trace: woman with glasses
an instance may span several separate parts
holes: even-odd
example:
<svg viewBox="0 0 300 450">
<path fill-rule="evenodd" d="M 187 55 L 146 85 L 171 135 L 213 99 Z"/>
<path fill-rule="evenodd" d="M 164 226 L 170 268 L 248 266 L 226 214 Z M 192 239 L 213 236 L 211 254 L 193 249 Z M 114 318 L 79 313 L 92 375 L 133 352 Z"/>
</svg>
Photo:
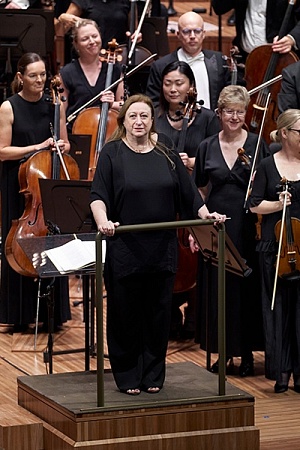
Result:
<svg viewBox="0 0 300 450">
<path fill-rule="evenodd" d="M 248 132 L 245 128 L 245 116 L 250 97 L 246 89 L 241 86 L 232 85 L 224 88 L 219 96 L 217 112 L 221 123 L 222 129 L 219 133 L 203 141 L 198 148 L 193 175 L 196 183 L 209 209 L 216 208 L 231 219 L 226 222 L 226 231 L 240 254 L 252 271 L 251 275 L 245 278 L 226 272 L 226 346 L 228 370 L 233 368 L 233 356 L 241 356 L 241 364 L 239 368 L 239 374 L 243 377 L 254 374 L 254 368 L 252 351 L 256 346 L 261 345 L 262 335 L 260 324 L 260 292 L 258 280 L 257 259 L 255 252 L 255 241 L 257 216 L 244 208 L 251 170 L 258 139 L 258 135 Z M 200 297 L 201 304 L 200 313 L 200 346 L 206 349 L 208 345 L 211 352 L 218 352 L 217 341 L 217 270 L 212 267 L 209 300 L 209 343 L 206 338 L 206 281 L 202 280 L 200 284 L 203 291 Z M 262 140 L 257 157 L 258 162 L 269 153 L 266 143 Z M 218 372 L 218 361 L 210 367 L 212 372 Z"/>
<path fill-rule="evenodd" d="M 293 373 L 294 391 L 300 394 L 300 336 L 299 332 L 300 316 L 300 291 L 299 250 L 297 245 L 295 254 L 291 254 L 295 262 L 290 265 L 287 256 L 280 259 L 279 269 L 276 274 L 277 253 L 284 254 L 278 250 L 278 243 L 282 218 L 286 228 L 291 223 L 294 230 L 294 223 L 300 219 L 300 109 L 288 109 L 277 118 L 277 131 L 271 132 L 271 140 L 281 143 L 282 149 L 270 157 L 262 161 L 257 169 L 250 199 L 250 208 L 252 212 L 262 215 L 262 237 L 257 249 L 259 253 L 262 293 L 263 318 L 265 341 L 265 374 L 268 379 L 276 380 L 274 387 L 275 393 L 282 393 L 288 390 L 289 380 Z M 287 233 L 284 233 L 281 250 L 287 250 Z M 294 233 L 294 238 L 298 245 L 298 236 Z M 282 213 L 285 207 L 286 213 Z M 293 250 L 292 245 L 289 250 Z"/>
</svg>

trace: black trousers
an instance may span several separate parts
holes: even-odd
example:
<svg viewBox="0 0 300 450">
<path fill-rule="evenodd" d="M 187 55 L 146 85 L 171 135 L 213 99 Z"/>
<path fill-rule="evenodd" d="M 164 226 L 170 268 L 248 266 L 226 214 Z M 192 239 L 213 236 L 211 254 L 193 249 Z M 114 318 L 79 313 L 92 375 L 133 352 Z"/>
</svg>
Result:
<svg viewBox="0 0 300 450">
<path fill-rule="evenodd" d="M 169 272 L 158 272 L 160 273 L 137 274 L 118 279 L 110 274 L 106 280 L 107 298 L 107 338 L 109 355 L 112 371 L 117 385 L 120 390 L 135 388 L 162 387 L 165 377 L 165 360 L 167 349 L 171 317 L 172 295 L 175 275 Z"/>
</svg>

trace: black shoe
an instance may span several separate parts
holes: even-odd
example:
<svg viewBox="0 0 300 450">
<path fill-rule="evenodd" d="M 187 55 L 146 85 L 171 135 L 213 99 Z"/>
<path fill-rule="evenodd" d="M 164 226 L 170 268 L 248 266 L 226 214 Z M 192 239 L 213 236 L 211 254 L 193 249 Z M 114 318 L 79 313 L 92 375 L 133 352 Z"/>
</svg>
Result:
<svg viewBox="0 0 300 450">
<path fill-rule="evenodd" d="M 234 365 L 233 358 L 227 356 L 226 359 L 226 374 L 232 374 L 234 369 Z M 218 373 L 219 371 L 219 360 L 218 360 L 211 366 L 210 371 L 210 372 L 214 373 Z"/>
<path fill-rule="evenodd" d="M 253 357 L 248 358 L 244 358 L 242 357 L 240 366 L 239 367 L 239 375 L 242 377 L 253 376 L 254 374 L 254 364 Z"/>
<path fill-rule="evenodd" d="M 274 386 L 274 392 L 277 393 L 283 393 L 287 391 L 288 389 L 288 385 L 284 384 L 279 384 L 277 381 Z"/>
<path fill-rule="evenodd" d="M 230 17 L 228 18 L 227 23 L 228 26 L 234 26 L 235 24 L 235 13 L 232 13 Z"/>
<path fill-rule="evenodd" d="M 296 374 L 293 374 L 294 384 L 294 391 L 298 393 L 300 393 L 300 375 Z"/>
<path fill-rule="evenodd" d="M 276 393 L 283 393 L 287 391 L 288 389 L 289 380 L 291 375 L 291 371 L 287 371 L 289 372 L 282 372 L 279 380 L 275 382 L 274 391 Z"/>
</svg>

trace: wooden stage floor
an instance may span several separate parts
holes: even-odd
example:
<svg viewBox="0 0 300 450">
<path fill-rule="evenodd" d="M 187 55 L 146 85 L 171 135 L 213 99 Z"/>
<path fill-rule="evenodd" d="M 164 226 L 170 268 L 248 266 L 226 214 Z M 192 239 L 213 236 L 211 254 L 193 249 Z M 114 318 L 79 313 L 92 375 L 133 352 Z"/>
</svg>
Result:
<svg viewBox="0 0 300 450">
<path fill-rule="evenodd" d="M 300 416 L 300 396 L 291 389 L 283 394 L 273 394 L 273 382 L 264 378 L 264 356 L 262 352 L 255 352 L 255 377 L 239 378 L 238 373 L 239 358 L 235 358 L 235 373 L 227 377 L 229 383 L 251 395 L 255 398 L 255 425 L 260 431 L 260 450 L 300 450 L 300 430 L 299 426 Z M 43 353 L 47 346 L 47 336 L 44 332 L 38 334 L 36 349 L 34 351 L 34 335 L 32 330 L 26 333 L 13 333 L 8 327 L 0 326 L 0 400 L 1 404 L 0 415 L 0 428 L 4 427 L 9 432 L 13 427 L 23 423 L 37 423 L 36 417 L 18 405 L 17 386 L 17 377 L 27 375 L 47 375 L 49 366 L 43 362 Z M 82 304 L 77 307 L 72 306 L 72 320 L 65 325 L 62 330 L 54 335 L 54 351 L 81 349 L 84 343 L 84 326 L 82 320 Z M 170 341 L 168 350 L 167 363 L 173 363 L 192 362 L 205 369 L 206 361 L 206 355 L 192 339 L 184 341 Z M 53 359 L 53 374 L 79 372 L 85 371 L 84 353 L 71 353 L 63 355 L 56 355 Z M 70 278 L 71 306 L 75 300 L 81 300 L 81 290 L 80 279 Z M 91 370 L 96 370 L 96 358 L 91 358 L 90 363 Z M 18 445 L 12 450 L 22 450 L 22 446 Z M 105 368 L 109 369 L 109 362 L 105 359 Z"/>
</svg>

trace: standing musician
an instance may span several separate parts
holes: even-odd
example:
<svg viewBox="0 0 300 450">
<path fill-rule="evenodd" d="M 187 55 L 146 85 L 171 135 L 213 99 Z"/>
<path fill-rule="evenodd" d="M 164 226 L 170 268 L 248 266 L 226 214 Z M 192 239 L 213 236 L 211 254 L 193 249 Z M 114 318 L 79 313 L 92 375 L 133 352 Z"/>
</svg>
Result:
<svg viewBox="0 0 300 450">
<path fill-rule="evenodd" d="M 20 58 L 16 75 L 12 87 L 15 94 L 0 106 L 0 158 L 2 162 L 1 192 L 2 210 L 2 237 L 3 247 L 12 224 L 12 220 L 20 218 L 24 210 L 24 196 L 19 193 L 20 188 L 18 178 L 19 168 L 24 158 L 44 149 L 55 149 L 54 142 L 50 130 L 50 123 L 54 123 L 54 108 L 52 104 L 46 101 L 44 90 L 46 79 L 46 70 L 44 61 L 36 53 L 26 53 Z M 21 276 L 10 267 L 6 258 L 4 250 L 1 254 L 0 323 L 15 325 L 15 330 L 22 330 L 35 321 L 38 288 L 38 284 L 34 278 Z M 68 288 L 67 284 L 59 281 L 55 285 L 55 325 L 60 325 L 70 319 Z M 68 152 L 70 147 L 67 136 L 64 111 L 61 106 L 61 118 L 60 122 L 61 136 L 57 143 L 62 152 Z M 45 321 L 46 317 L 41 310 L 40 321 Z M 42 308 L 46 302 L 42 302 Z"/>
<path fill-rule="evenodd" d="M 217 133 L 220 129 L 219 121 L 216 115 L 212 110 L 202 107 L 196 102 L 197 94 L 195 87 L 196 84 L 194 74 L 191 68 L 186 62 L 177 60 L 172 62 L 166 66 L 162 73 L 162 83 L 159 108 L 155 108 L 155 122 L 157 131 L 162 132 L 171 138 L 186 168 L 192 173 L 195 160 L 196 150 L 200 142 L 207 137 Z M 196 301 L 195 288 L 186 291 L 174 294 L 173 299 L 172 320 L 170 338 L 190 338 L 194 337 L 195 331 L 195 317 Z M 183 303 L 187 303 L 183 319 L 180 307 Z M 189 260 L 191 264 L 195 264 L 195 259 L 192 254 Z M 191 96 L 191 105 L 186 103 Z M 186 118 L 184 112 L 187 107 L 188 113 Z M 194 93 L 187 95 L 191 89 Z M 186 250 L 190 252 L 188 245 Z M 184 276 L 179 274 L 176 276 Z"/>
<path fill-rule="evenodd" d="M 288 4 L 288 0 L 212 0 L 212 5 L 216 14 L 222 15 L 234 8 L 235 12 L 235 16 L 236 36 L 233 41 L 233 45 L 238 48 L 245 62 L 247 56 L 254 48 L 268 43 L 272 43 L 273 52 L 286 53 L 290 52 L 293 48 L 298 50 L 300 46 L 300 6 L 298 1 L 293 8 L 292 16 L 290 16 L 287 28 L 288 32 L 280 39 L 278 39 L 278 34 L 281 27 L 283 18 L 285 15 Z"/>
<path fill-rule="evenodd" d="M 195 160 L 196 150 L 202 140 L 216 133 L 220 130 L 220 126 L 219 121 L 215 113 L 209 109 L 202 107 L 196 102 L 197 94 L 195 87 L 196 83 L 193 71 L 186 62 L 177 60 L 167 65 L 162 72 L 162 82 L 159 108 L 156 108 L 156 116 L 155 120 L 157 130 L 163 132 L 171 138 L 179 152 L 183 162 L 187 169 L 193 170 Z M 178 149 L 178 144 L 180 139 L 184 116 L 184 111 L 188 93 L 190 89 L 194 89 L 195 99 L 194 107 L 190 112 L 184 145 L 184 148 Z"/>
<path fill-rule="evenodd" d="M 282 149 L 278 152 L 262 161 L 258 167 L 254 180 L 250 201 L 250 208 L 253 213 L 263 214 L 262 225 L 262 237 L 257 247 L 259 254 L 260 262 L 265 343 L 265 374 L 268 379 L 277 380 L 274 387 L 275 393 L 282 393 L 287 391 L 290 377 L 293 373 L 294 391 L 300 393 L 300 336 L 299 332 L 300 320 L 300 272 L 299 235 L 294 232 L 294 223 L 298 224 L 300 217 L 300 109 L 289 109 L 282 113 L 277 120 L 277 130 L 271 133 L 271 139 L 282 144 Z M 280 249 L 276 242 L 280 237 L 277 229 L 281 228 L 282 220 L 285 228 Z M 287 181 L 288 189 L 281 190 L 280 185 L 284 177 Z M 275 269 L 277 253 L 280 255 L 278 273 Z M 275 301 L 272 310 L 272 293 L 276 286 Z M 293 254 L 293 238 L 295 239 L 297 252 Z M 292 257 L 291 264 L 288 251 Z"/>
<path fill-rule="evenodd" d="M 160 133 L 156 133 L 154 127 L 154 110 L 151 100 L 147 97 L 140 94 L 131 96 L 125 102 L 118 116 L 118 128 L 111 141 L 104 146 L 100 154 L 91 192 L 91 208 L 99 231 L 107 236 L 107 250 L 104 276 L 107 293 L 107 338 L 110 362 L 115 381 L 120 391 L 130 395 L 139 395 L 142 389 L 151 394 L 158 393 L 163 386 L 165 375 L 165 362 L 170 324 L 172 295 L 176 268 L 177 240 L 175 230 L 160 230 L 148 232 L 126 233 L 115 233 L 115 228 L 122 225 L 156 222 L 175 221 L 179 212 L 181 218 L 213 217 L 225 221 L 225 217 L 216 213 L 210 214 L 178 155 L 172 151 L 172 143 L 169 138 Z"/>
<path fill-rule="evenodd" d="M 105 61 L 101 62 L 99 56 L 102 45 L 102 41 L 99 29 L 97 25 L 93 20 L 86 19 L 77 22 L 72 29 L 73 45 L 78 55 L 78 59 L 75 59 L 61 69 L 60 74 L 62 81 L 62 85 L 66 99 L 64 103 L 67 117 L 102 91 L 105 87 L 108 65 Z M 104 94 L 99 98 L 98 105 L 102 102 L 108 102 L 110 106 L 118 110 L 120 106 L 120 102 L 124 94 L 123 83 L 119 83 L 114 92 L 110 91 Z M 116 63 L 113 68 L 112 77 L 112 83 L 120 78 L 121 74 L 120 66 Z M 71 122 L 68 128 L 71 133 L 72 125 Z M 93 103 L 94 107 L 98 103 Z"/>
<path fill-rule="evenodd" d="M 205 108 L 216 109 L 219 93 L 225 85 L 230 84 L 230 74 L 225 64 L 221 52 L 203 49 L 203 44 L 205 37 L 204 20 L 199 14 L 192 12 L 187 12 L 180 17 L 178 21 L 178 29 L 177 36 L 181 47 L 177 50 L 159 59 L 152 64 L 150 70 L 146 93 L 152 100 L 155 107 L 158 106 L 161 86 L 162 82 L 162 72 L 169 63 L 180 60 L 189 64 L 193 71 L 196 81 L 196 88 L 198 95 L 198 100 L 203 100 Z"/>
<path fill-rule="evenodd" d="M 264 140 L 260 144 L 256 134 L 247 131 L 244 127 L 247 108 L 250 98 L 245 87 L 232 85 L 224 88 L 220 95 L 218 103 L 218 113 L 222 129 L 219 133 L 204 140 L 200 145 L 197 152 L 193 176 L 203 198 L 209 209 L 216 208 L 231 219 L 226 222 L 226 232 L 240 254 L 252 271 L 251 275 L 244 278 L 226 271 L 226 339 L 227 367 L 228 371 L 233 369 L 233 356 L 241 356 L 241 363 L 239 369 L 240 376 L 245 377 L 254 374 L 253 349 L 262 349 L 262 330 L 260 334 L 259 318 L 261 310 L 258 268 L 258 263 L 255 251 L 256 224 L 257 216 L 245 210 L 245 205 L 253 161 L 262 159 L 270 152 Z M 207 279 L 204 275 L 204 271 L 198 271 L 201 277 L 199 281 L 200 297 L 199 320 L 199 340 L 201 348 L 207 349 L 210 343 L 210 351 L 214 353 L 218 351 L 217 336 L 217 300 L 218 296 L 217 287 L 217 269 L 212 266 L 209 296 L 209 325 L 210 335 L 207 342 L 206 304 L 207 290 Z M 211 372 L 218 372 L 218 361 L 211 366 Z"/>
</svg>

